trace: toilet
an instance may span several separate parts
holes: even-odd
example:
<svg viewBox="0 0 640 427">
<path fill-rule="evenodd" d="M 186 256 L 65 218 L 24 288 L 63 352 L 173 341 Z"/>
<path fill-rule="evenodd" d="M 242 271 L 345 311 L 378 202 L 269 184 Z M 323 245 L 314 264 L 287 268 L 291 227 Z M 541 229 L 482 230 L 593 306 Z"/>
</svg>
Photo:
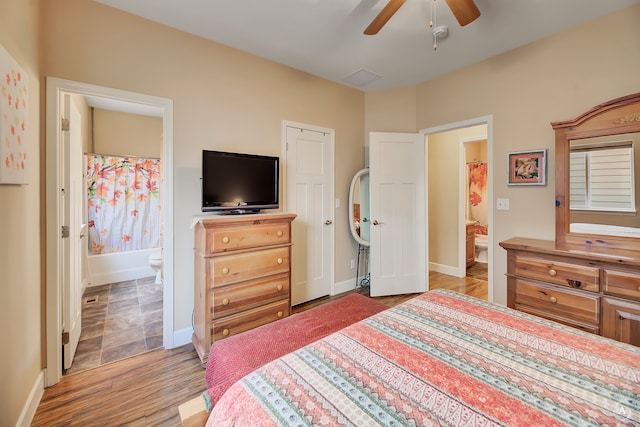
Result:
<svg viewBox="0 0 640 427">
<path fill-rule="evenodd" d="M 155 252 L 149 256 L 149 266 L 156 274 L 155 284 L 162 284 L 162 271 L 161 273 L 162 259 L 161 252 Z"/>
<path fill-rule="evenodd" d="M 475 234 L 475 255 L 476 253 L 475 261 L 482 263 L 488 263 L 488 236 L 481 234 Z"/>
</svg>

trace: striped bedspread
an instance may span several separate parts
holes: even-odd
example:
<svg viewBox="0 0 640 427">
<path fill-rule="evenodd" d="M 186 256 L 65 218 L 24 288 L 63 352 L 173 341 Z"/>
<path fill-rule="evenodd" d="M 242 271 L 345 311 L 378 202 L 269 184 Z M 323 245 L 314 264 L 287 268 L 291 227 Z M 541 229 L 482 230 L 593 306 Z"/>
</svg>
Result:
<svg viewBox="0 0 640 427">
<path fill-rule="evenodd" d="M 609 426 L 640 425 L 640 348 L 609 340 L 450 291 L 431 291 L 350 326 L 278 359 L 247 375 L 227 390 L 210 414 L 207 426 L 334 425 L 357 426 L 383 425 L 466 426 Z"/>
</svg>

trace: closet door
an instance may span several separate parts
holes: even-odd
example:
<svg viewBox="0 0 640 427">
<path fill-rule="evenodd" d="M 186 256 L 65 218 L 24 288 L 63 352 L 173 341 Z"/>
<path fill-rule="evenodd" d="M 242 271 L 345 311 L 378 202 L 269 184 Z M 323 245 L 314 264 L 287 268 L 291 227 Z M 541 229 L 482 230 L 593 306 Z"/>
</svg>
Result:
<svg viewBox="0 0 640 427">
<path fill-rule="evenodd" d="M 379 133 L 370 133 L 370 180 L 371 226 L 370 263 L 371 279 L 370 292 L 371 296 L 390 295 L 423 292 L 427 290 L 427 240 L 425 150 L 425 136 L 420 134 Z"/>
</svg>

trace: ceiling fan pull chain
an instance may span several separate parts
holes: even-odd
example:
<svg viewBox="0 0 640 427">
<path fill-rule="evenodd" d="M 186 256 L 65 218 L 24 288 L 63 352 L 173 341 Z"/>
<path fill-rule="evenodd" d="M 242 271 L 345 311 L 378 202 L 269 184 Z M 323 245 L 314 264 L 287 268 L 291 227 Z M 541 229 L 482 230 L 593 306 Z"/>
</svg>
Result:
<svg viewBox="0 0 640 427">
<path fill-rule="evenodd" d="M 429 27 L 432 28 L 433 28 L 435 24 L 434 22 L 435 18 L 436 4 L 436 0 L 433 0 L 430 5 L 430 16 Z"/>
<path fill-rule="evenodd" d="M 431 17 L 430 22 L 429 24 L 430 28 L 435 29 L 437 24 L 437 0 L 433 0 L 431 4 Z M 437 38 L 435 30 L 432 31 L 433 37 L 433 51 L 437 50 Z"/>
</svg>

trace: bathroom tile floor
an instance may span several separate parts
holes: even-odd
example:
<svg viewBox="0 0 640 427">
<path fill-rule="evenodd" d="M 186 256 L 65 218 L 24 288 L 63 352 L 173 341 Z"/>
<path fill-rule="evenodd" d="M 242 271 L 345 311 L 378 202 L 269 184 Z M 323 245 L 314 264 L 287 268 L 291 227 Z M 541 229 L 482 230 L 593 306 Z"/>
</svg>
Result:
<svg viewBox="0 0 640 427">
<path fill-rule="evenodd" d="M 155 283 L 155 277 L 139 279 L 87 288 L 82 299 L 82 331 L 72 366 L 63 373 L 67 374 L 77 372 L 158 348 L 163 346 L 163 286 Z"/>
</svg>

